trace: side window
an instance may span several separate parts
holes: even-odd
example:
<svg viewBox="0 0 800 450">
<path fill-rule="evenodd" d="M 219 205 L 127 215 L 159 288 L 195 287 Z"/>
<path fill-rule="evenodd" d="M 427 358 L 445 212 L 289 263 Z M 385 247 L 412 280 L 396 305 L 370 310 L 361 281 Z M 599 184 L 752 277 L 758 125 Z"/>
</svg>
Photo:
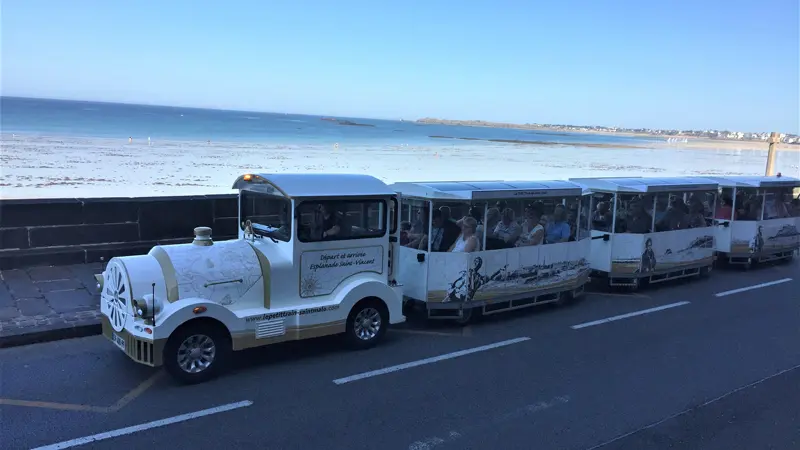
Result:
<svg viewBox="0 0 800 450">
<path fill-rule="evenodd" d="M 298 239 L 303 242 L 310 242 L 372 238 L 376 238 L 384 236 L 387 230 L 387 206 L 385 200 L 367 200 L 321 201 L 306 201 L 299 204 L 296 211 L 296 216 L 298 223 Z"/>
</svg>

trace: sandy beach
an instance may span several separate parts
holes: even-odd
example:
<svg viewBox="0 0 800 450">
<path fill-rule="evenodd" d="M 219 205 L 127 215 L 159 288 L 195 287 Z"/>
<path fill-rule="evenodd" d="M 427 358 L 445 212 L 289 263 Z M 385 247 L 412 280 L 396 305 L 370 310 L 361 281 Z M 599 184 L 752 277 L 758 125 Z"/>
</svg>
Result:
<svg viewBox="0 0 800 450">
<path fill-rule="evenodd" d="M 335 149 L 328 145 L 306 144 L 288 145 L 264 143 L 175 141 L 132 141 L 126 139 L 59 137 L 1 134 L 0 139 L 0 198 L 124 197 L 230 193 L 232 181 L 241 174 L 251 172 L 299 172 L 368 173 L 390 183 L 398 181 L 513 180 L 545 180 L 600 176 L 685 176 L 762 175 L 766 161 L 767 149 L 748 149 L 730 145 L 714 146 L 707 142 L 667 144 L 655 143 L 651 149 L 603 143 L 595 146 L 433 139 L 427 145 L 355 145 L 344 142 Z M 776 168 L 787 176 L 800 176 L 800 155 L 792 150 L 778 153 Z"/>
</svg>

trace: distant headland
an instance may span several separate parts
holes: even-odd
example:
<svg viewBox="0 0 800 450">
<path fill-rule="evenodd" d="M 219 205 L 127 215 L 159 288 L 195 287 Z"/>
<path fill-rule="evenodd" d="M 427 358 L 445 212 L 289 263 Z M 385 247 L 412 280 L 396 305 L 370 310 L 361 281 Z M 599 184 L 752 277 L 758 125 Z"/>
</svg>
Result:
<svg viewBox="0 0 800 450">
<path fill-rule="evenodd" d="M 595 126 L 526 123 L 522 124 L 476 120 L 456 120 L 432 118 L 423 118 L 415 121 L 419 124 L 480 127 L 515 129 L 538 131 L 573 133 L 594 133 L 652 137 L 705 139 L 731 141 L 749 141 L 753 143 L 761 142 L 768 143 L 770 132 L 744 132 L 724 130 L 687 130 L 632 128 Z M 781 133 L 780 142 L 784 144 L 800 145 L 800 136 Z"/>
</svg>

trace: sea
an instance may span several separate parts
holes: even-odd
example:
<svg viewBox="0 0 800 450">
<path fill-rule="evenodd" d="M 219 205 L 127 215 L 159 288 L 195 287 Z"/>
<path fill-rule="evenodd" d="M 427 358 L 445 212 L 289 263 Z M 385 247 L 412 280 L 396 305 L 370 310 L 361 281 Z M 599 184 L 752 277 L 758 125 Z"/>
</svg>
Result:
<svg viewBox="0 0 800 450">
<path fill-rule="evenodd" d="M 767 151 L 734 149 L 690 149 L 666 143 L 666 138 L 536 131 L 513 129 L 420 124 L 413 121 L 317 116 L 57 100 L 0 97 L 0 198 L 121 197 L 228 193 L 235 178 L 244 173 L 297 172 L 366 173 L 387 181 L 524 180 L 564 179 L 569 177 L 610 176 L 763 175 Z M 777 169 L 787 175 L 800 175 L 800 152 L 778 152 Z"/>
</svg>

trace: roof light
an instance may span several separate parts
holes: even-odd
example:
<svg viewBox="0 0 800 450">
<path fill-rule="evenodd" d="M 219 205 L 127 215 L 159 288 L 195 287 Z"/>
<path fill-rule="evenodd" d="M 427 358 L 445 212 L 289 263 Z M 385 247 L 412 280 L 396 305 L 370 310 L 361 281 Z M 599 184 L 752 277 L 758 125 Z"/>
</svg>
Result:
<svg viewBox="0 0 800 450">
<path fill-rule="evenodd" d="M 251 181 L 252 177 L 252 175 L 250 174 L 246 174 L 243 176 L 243 180 L 246 181 Z"/>
</svg>

